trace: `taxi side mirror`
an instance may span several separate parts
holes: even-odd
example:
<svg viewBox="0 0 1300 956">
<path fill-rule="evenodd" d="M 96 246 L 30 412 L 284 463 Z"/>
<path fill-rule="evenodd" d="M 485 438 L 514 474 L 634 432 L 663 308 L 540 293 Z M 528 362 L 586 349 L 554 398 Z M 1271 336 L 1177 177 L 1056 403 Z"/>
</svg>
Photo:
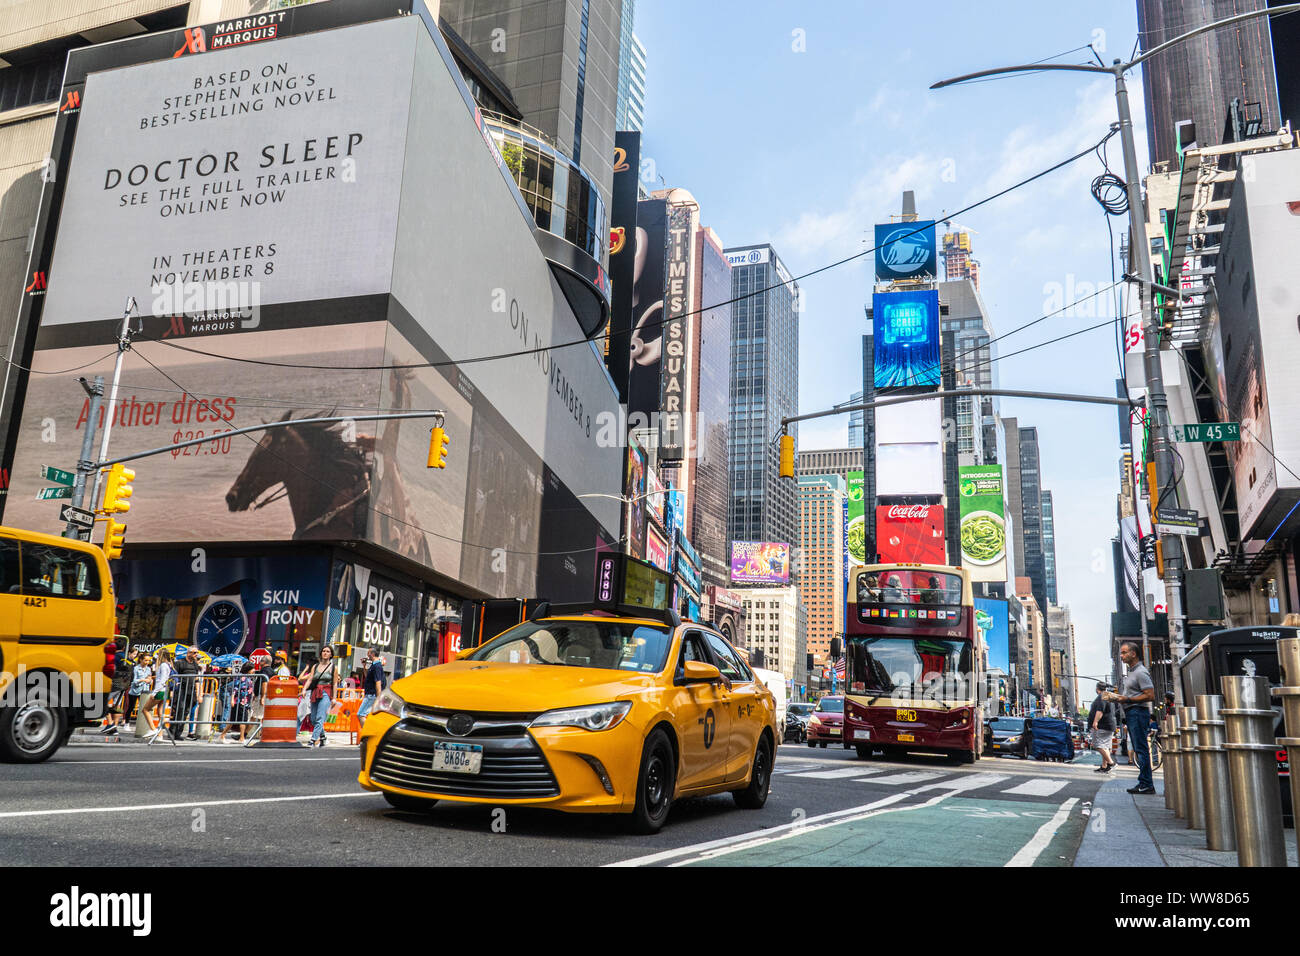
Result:
<svg viewBox="0 0 1300 956">
<path fill-rule="evenodd" d="M 707 682 L 712 683 L 721 681 L 722 677 L 720 670 L 716 666 L 700 661 L 687 661 L 684 666 L 684 678 L 687 683 Z"/>
</svg>

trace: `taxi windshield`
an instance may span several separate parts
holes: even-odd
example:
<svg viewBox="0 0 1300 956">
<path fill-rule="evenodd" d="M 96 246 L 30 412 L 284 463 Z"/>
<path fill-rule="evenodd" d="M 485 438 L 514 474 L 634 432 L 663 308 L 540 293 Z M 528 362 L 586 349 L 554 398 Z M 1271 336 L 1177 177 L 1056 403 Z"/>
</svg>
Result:
<svg viewBox="0 0 1300 956">
<path fill-rule="evenodd" d="M 613 621 L 544 619 L 524 623 L 503 633 L 463 659 L 478 661 L 583 667 L 653 673 L 663 669 L 671 642 L 671 632 L 667 628 Z"/>
</svg>

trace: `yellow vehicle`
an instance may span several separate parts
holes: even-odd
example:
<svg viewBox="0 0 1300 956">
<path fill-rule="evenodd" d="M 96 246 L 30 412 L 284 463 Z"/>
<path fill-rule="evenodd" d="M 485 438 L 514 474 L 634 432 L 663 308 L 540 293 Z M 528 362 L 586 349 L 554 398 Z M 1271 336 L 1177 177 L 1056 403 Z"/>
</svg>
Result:
<svg viewBox="0 0 1300 956">
<path fill-rule="evenodd" d="M 67 739 L 75 727 L 92 724 L 102 717 L 116 664 L 115 609 L 111 575 L 102 549 L 80 541 L 0 526 L 0 760 L 35 763 L 51 756 Z"/>
<path fill-rule="evenodd" d="M 572 812 L 626 813 L 631 829 L 649 834 L 663 826 L 675 799 L 730 791 L 741 808 L 760 809 L 767 799 L 778 733 L 775 698 L 721 634 L 667 611 L 587 610 L 552 614 L 545 604 L 531 618 L 450 662 L 398 680 L 381 694 L 361 733 L 361 787 L 382 792 L 390 804 L 402 810 L 426 810 L 438 800 L 543 807 Z"/>
</svg>

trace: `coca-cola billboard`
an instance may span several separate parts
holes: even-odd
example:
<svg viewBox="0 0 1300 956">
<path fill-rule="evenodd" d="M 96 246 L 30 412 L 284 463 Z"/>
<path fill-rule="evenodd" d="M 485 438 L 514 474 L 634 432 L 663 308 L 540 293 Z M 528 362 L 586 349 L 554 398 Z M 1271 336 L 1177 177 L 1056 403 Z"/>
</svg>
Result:
<svg viewBox="0 0 1300 956">
<path fill-rule="evenodd" d="M 915 563 L 945 565 L 947 560 L 944 526 L 944 508 L 939 505 L 881 505 L 876 507 L 877 547 L 881 563 Z"/>
</svg>

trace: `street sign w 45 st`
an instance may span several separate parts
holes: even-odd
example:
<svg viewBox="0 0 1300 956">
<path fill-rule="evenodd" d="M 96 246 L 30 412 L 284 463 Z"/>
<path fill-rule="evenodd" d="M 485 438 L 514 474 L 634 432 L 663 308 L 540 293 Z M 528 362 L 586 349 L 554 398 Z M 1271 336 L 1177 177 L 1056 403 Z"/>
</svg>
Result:
<svg viewBox="0 0 1300 956">
<path fill-rule="evenodd" d="M 1233 422 L 1228 423 L 1195 423 L 1173 426 L 1175 441 L 1188 443 L 1201 442 L 1211 442 L 1240 441 L 1240 424 Z"/>
</svg>

